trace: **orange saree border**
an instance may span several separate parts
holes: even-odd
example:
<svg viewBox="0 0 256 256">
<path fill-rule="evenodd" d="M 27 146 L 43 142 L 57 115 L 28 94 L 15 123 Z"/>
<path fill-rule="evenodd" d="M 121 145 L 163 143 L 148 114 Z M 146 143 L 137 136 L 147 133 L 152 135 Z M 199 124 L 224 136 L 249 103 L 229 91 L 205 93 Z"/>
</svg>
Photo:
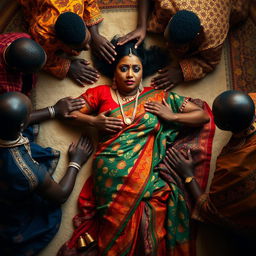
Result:
<svg viewBox="0 0 256 256">
<path fill-rule="evenodd" d="M 154 136 L 151 135 L 143 149 L 139 158 L 129 174 L 129 180 L 128 178 L 119 191 L 117 197 L 113 201 L 104 216 L 104 221 L 98 242 L 99 242 L 99 248 L 105 248 L 106 252 L 108 249 L 108 255 L 116 255 L 116 252 L 121 250 L 119 246 L 112 245 L 116 237 L 120 231 L 120 227 L 121 227 L 129 220 L 128 216 L 132 215 L 132 211 L 135 207 L 140 201 L 139 200 L 146 188 L 149 180 L 151 170 L 152 156 L 153 154 Z M 125 239 L 122 244 L 123 248 L 127 248 L 130 244 L 133 235 L 129 234 L 130 236 Z M 134 197 L 127 198 L 127 193 L 135 195 Z M 122 210 L 119 210 L 121 206 Z"/>
</svg>

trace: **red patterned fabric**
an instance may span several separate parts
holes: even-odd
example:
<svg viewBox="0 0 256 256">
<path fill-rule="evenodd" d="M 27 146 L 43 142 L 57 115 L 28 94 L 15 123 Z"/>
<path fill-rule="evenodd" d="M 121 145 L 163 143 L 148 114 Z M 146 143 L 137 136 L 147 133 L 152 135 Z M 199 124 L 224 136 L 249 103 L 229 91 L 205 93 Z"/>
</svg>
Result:
<svg viewBox="0 0 256 256">
<path fill-rule="evenodd" d="M 34 86 L 36 82 L 36 77 L 33 73 L 32 76 L 32 83 L 30 88 L 23 88 L 23 78 L 24 74 L 23 73 L 12 70 L 6 65 L 3 55 L 6 48 L 9 45 L 14 41 L 19 38 L 25 37 L 26 38 L 31 38 L 28 34 L 24 33 L 7 33 L 5 34 L 1 34 L 0 37 L 0 94 L 7 92 L 22 92 L 28 95 L 29 95 L 31 90 Z"/>
</svg>

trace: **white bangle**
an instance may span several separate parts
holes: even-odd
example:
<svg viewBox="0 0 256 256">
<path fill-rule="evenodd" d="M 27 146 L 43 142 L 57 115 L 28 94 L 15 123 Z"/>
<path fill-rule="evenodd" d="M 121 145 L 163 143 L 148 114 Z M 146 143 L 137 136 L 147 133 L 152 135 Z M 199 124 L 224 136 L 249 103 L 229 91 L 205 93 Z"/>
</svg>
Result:
<svg viewBox="0 0 256 256">
<path fill-rule="evenodd" d="M 51 107 L 48 107 L 48 110 L 51 118 L 54 118 L 55 116 L 55 111 L 53 106 L 49 106 Z"/>
<path fill-rule="evenodd" d="M 78 163 L 74 162 L 70 162 L 68 166 L 68 167 L 72 167 L 78 170 L 78 172 L 81 168 L 81 167 Z"/>
</svg>

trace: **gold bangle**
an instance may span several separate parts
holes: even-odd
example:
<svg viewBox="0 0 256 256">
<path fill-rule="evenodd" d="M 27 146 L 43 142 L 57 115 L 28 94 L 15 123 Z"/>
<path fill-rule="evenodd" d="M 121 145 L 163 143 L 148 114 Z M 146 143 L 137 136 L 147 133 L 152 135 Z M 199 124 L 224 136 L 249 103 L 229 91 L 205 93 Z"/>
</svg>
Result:
<svg viewBox="0 0 256 256">
<path fill-rule="evenodd" d="M 193 176 L 188 176 L 190 177 L 186 177 L 184 182 L 187 184 L 192 182 L 194 178 L 195 180 L 195 177 Z"/>
</svg>

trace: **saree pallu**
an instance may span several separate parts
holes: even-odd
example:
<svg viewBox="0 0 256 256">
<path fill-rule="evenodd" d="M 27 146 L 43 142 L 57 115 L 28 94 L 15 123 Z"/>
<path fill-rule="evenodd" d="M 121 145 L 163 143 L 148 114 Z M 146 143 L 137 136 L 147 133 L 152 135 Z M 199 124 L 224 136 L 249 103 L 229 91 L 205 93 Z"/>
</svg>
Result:
<svg viewBox="0 0 256 256">
<path fill-rule="evenodd" d="M 190 255 L 189 212 L 185 202 L 183 192 L 174 184 L 167 184 L 159 175 L 155 168 L 165 155 L 166 144 L 170 145 L 174 142 L 183 126 L 176 124 L 161 124 L 156 116 L 144 111 L 144 105 L 148 100 L 162 102 L 164 97 L 171 107 L 173 112 L 180 112 L 184 107 L 188 99 L 173 93 L 166 93 L 162 91 L 150 90 L 140 96 L 135 121 L 113 137 L 108 138 L 99 145 L 94 161 L 93 176 L 88 179 L 83 188 L 79 197 L 79 205 L 81 213 L 73 218 L 76 229 L 71 239 L 59 251 L 58 255 L 85 255 L 85 252 L 80 252 L 76 249 L 78 237 L 88 231 L 98 242 L 98 255 Z M 133 103 L 129 103 L 124 106 L 124 110 L 127 116 L 131 116 L 133 111 Z M 111 116 L 122 118 L 119 107 L 111 112 Z"/>
</svg>

